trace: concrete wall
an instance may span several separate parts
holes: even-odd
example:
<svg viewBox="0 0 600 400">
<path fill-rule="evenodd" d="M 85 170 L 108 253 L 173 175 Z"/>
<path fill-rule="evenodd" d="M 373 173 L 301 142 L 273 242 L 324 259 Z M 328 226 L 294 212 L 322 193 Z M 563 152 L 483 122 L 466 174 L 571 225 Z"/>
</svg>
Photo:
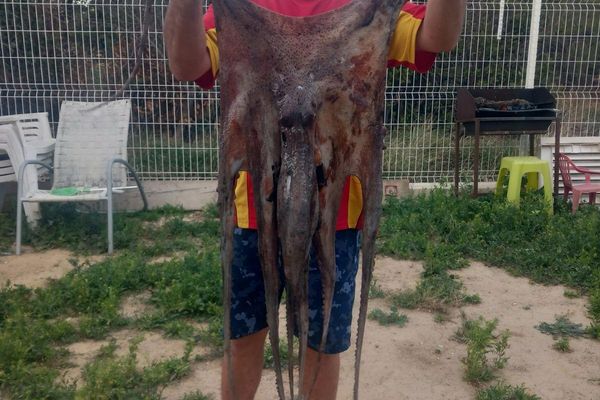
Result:
<svg viewBox="0 0 600 400">
<path fill-rule="evenodd" d="M 217 181 L 143 181 L 150 208 L 155 208 L 167 205 L 180 206 L 188 210 L 198 210 L 209 204 L 217 201 Z M 428 191 L 440 186 L 439 184 L 413 184 L 406 180 L 387 180 L 383 182 L 384 194 L 388 196 L 405 197 Z M 137 210 L 141 208 L 142 203 L 137 191 L 132 190 L 116 197 L 118 210 Z M 481 182 L 480 187 L 481 192 L 493 190 L 495 183 Z M 447 188 L 451 191 L 452 185 L 448 184 Z"/>
</svg>

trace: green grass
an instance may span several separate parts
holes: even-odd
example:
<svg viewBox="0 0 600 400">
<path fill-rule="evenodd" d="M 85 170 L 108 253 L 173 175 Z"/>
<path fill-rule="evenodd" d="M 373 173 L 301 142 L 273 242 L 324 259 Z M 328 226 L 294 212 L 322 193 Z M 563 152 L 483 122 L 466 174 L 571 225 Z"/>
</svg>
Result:
<svg viewBox="0 0 600 400">
<path fill-rule="evenodd" d="M 218 148 L 205 148 L 207 143 L 219 143 L 215 134 L 192 131 L 196 128 L 191 126 L 184 129 L 179 133 L 167 139 L 166 132 L 155 140 L 139 140 L 130 148 L 128 157 L 135 170 L 158 175 L 171 174 L 181 179 L 187 178 L 198 179 L 198 171 L 204 171 L 204 177 L 209 179 L 217 177 L 218 165 Z M 157 148 L 157 141 L 168 140 L 170 148 Z M 179 135 L 188 136 L 188 140 L 182 141 Z M 197 141 L 193 139 L 196 134 L 200 135 Z M 146 133 L 142 133 L 137 137 L 144 137 Z"/>
<path fill-rule="evenodd" d="M 403 314 L 399 314 L 397 308 L 392 307 L 389 313 L 387 313 L 380 309 L 374 309 L 368 314 L 368 318 L 372 320 L 377 321 L 380 325 L 387 326 L 393 325 L 400 327 L 404 327 L 408 321 L 408 317 Z"/>
<path fill-rule="evenodd" d="M 594 290 L 590 292 L 589 300 L 588 313 L 590 318 L 595 324 L 600 324 L 600 287 L 599 287 L 594 289 Z"/>
<path fill-rule="evenodd" d="M 591 324 L 586 328 L 586 333 L 592 338 L 598 340 L 600 340 L 600 323 L 595 323 L 595 322 Z"/>
<path fill-rule="evenodd" d="M 288 342 L 282 338 L 279 343 L 279 347 L 280 361 L 282 369 L 287 368 L 289 364 L 290 360 L 296 361 L 296 357 L 295 354 L 289 354 L 288 347 Z M 263 366 L 264 369 L 275 369 L 275 364 L 273 354 L 273 349 L 271 345 L 270 341 L 267 341 L 264 351 Z M 295 338 L 293 346 L 293 351 L 296 352 L 298 348 L 298 343 Z"/>
<path fill-rule="evenodd" d="M 391 295 L 391 300 L 394 305 L 401 308 L 412 309 L 423 309 L 439 313 L 446 314 L 449 306 L 458 306 L 466 304 L 476 304 L 480 302 L 479 295 L 469 295 L 464 292 L 462 283 L 452 275 L 443 271 L 431 275 L 424 273 L 422 278 L 415 289 L 409 289 Z"/>
<path fill-rule="evenodd" d="M 121 357 L 115 356 L 116 344 L 112 343 L 101 350 L 101 355 L 84 367 L 83 376 L 85 383 L 75 394 L 75 399 L 138 399 L 159 400 L 163 397 L 159 394 L 166 385 L 182 378 L 189 374 L 190 370 L 189 354 L 191 350 L 189 346 L 181 358 L 171 358 L 151 365 L 142 369 L 137 366 L 137 346 L 141 338 L 133 340 L 130 344 L 129 353 Z"/>
<path fill-rule="evenodd" d="M 0 288 L 0 397 L 70 399 L 78 392 L 69 382 L 62 382 L 58 374 L 68 361 L 67 345 L 86 338 L 102 339 L 112 331 L 126 327 L 140 330 L 155 329 L 168 336 L 211 347 L 213 356 L 220 354 L 222 342 L 221 277 L 219 255 L 219 225 L 217 208 L 213 205 L 205 210 L 199 220 L 189 220 L 185 211 L 172 207 L 141 213 L 115 215 L 115 244 L 117 255 L 94 264 L 77 265 L 71 273 L 39 290 L 10 285 Z M 443 317 L 448 307 L 481 302 L 479 295 L 466 293 L 462 284 L 453 271 L 465 267 L 470 259 L 477 259 L 545 284 L 565 284 L 574 293 L 589 296 L 588 313 L 593 322 L 589 327 L 576 329 L 591 337 L 600 338 L 600 242 L 589 239 L 600 236 L 600 213 L 591 207 L 582 207 L 575 216 L 561 203 L 552 217 L 543 212 L 543 202 L 534 196 L 525 196 L 519 209 L 491 196 L 473 199 L 466 195 L 456 197 L 440 189 L 429 194 L 401 200 L 387 199 L 379 237 L 380 252 L 385 255 L 420 260 L 425 264 L 422 279 L 414 290 L 387 295 L 374 281 L 370 293 L 372 297 L 388 297 L 394 307 L 425 308 Z M 76 213 L 72 205 L 44 207 L 44 217 L 36 231 L 25 231 L 25 242 L 36 249 L 65 248 L 80 254 L 104 254 L 106 250 L 106 215 Z M 115 379 L 117 390 L 131 390 L 117 375 L 122 374 L 145 388 L 148 399 L 160 392 L 166 378 L 149 379 L 145 375 L 164 376 L 157 372 L 128 369 L 128 358 L 108 357 L 103 364 L 97 363 L 84 378 L 84 385 L 108 385 L 103 379 Z M 480 340 L 471 339 L 473 350 L 465 365 L 474 365 L 473 381 L 484 381 L 489 375 L 482 360 L 501 356 L 502 334 L 486 335 L 490 320 L 479 324 Z M 122 299 L 140 292 L 150 292 L 150 310 L 136 319 L 124 318 L 119 312 Z M 9 251 L 14 236 L 14 213 L 9 211 L 0 215 L 0 251 Z M 195 329 L 188 323 L 192 320 L 208 324 L 202 329 Z M 397 316 L 382 311 L 380 317 L 395 320 Z M 566 327 L 549 324 L 547 329 L 560 331 Z M 151 263 L 158 256 L 167 256 L 167 261 Z M 486 367 L 495 368 L 497 360 L 489 360 Z M 182 375 L 173 371 L 174 380 Z"/>
<path fill-rule="evenodd" d="M 463 322 L 455 336 L 457 340 L 467 345 L 467 355 L 463 360 L 465 367 L 465 379 L 472 384 L 478 384 L 490 381 L 496 377 L 496 372 L 505 367 L 508 360 L 506 356 L 506 352 L 510 335 L 509 331 L 505 331 L 498 333 L 495 332 L 498 324 L 498 320 L 486 320 L 481 317 L 476 320 L 468 320 L 463 316 Z"/>
<path fill-rule="evenodd" d="M 443 324 L 449 321 L 448 315 L 447 314 L 439 313 L 435 313 L 433 318 L 435 323 L 442 324 Z"/>
<path fill-rule="evenodd" d="M 379 239 L 380 251 L 386 255 L 402 258 L 423 260 L 434 255 L 437 259 L 441 253 L 447 259 L 442 263 L 450 268 L 463 266 L 461 260 L 471 258 L 488 262 L 495 266 L 504 267 L 513 273 L 529 277 L 538 282 L 550 284 L 564 284 L 587 291 L 600 286 L 600 241 L 591 239 L 600 235 L 600 213 L 592 207 L 583 207 L 573 216 L 561 202 L 553 217 L 543 212 L 543 199 L 533 196 L 526 196 L 521 203 L 521 207 L 516 207 L 490 194 L 474 200 L 464 193 L 457 197 L 446 191 L 437 188 L 431 193 L 401 200 L 390 198 L 385 203 Z"/>
<path fill-rule="evenodd" d="M 465 191 L 458 196 L 441 189 L 436 189 L 430 193 L 402 199 L 390 198 L 386 200 L 378 241 L 380 252 L 388 256 L 405 259 L 424 260 L 426 272 L 416 289 L 393 295 L 394 302 L 398 307 L 414 308 L 419 307 L 437 311 L 439 307 L 481 300 L 476 297 L 467 297 L 461 290 L 461 283 L 448 271 L 463 267 L 468 259 L 479 260 L 504 269 L 518 276 L 525 276 L 537 282 L 548 284 L 561 284 L 571 287 L 570 292 L 590 295 L 589 315 L 593 322 L 588 329 L 593 337 L 597 337 L 600 330 L 600 241 L 593 239 L 600 236 L 600 212 L 592 207 L 582 207 L 574 216 L 567 205 L 558 201 L 554 215 L 549 215 L 545 212 L 543 199 L 535 194 L 526 195 L 522 198 L 520 208 L 510 204 L 503 199 L 488 194 L 473 200 Z"/>
<path fill-rule="evenodd" d="M 218 223 L 214 206 L 206 209 L 199 221 L 186 221 L 184 210 L 169 207 L 145 213 L 118 214 L 115 219 L 117 226 L 115 241 L 118 254 L 91 265 L 74 263 L 74 269 L 60 279 L 52 281 L 44 288 L 33 289 L 7 284 L 0 287 L 0 397 L 19 399 L 131 399 L 159 399 L 162 388 L 186 375 L 190 368 L 189 352 L 198 342 L 210 347 L 214 356 L 220 353 L 222 344 L 221 272 L 218 248 Z M 68 366 L 68 344 L 87 339 L 103 339 L 112 331 L 125 327 L 160 330 L 167 337 L 185 339 L 188 343 L 188 350 L 182 358 L 169 359 L 142 369 L 138 368 L 135 356 L 137 345 L 133 344 L 127 357 L 116 357 L 111 345 L 102 351 L 102 355 L 86 366 L 79 389 L 60 378 L 60 369 Z M 49 207 L 37 231 L 27 233 L 28 242 L 37 249 L 63 247 L 85 254 L 105 252 L 105 215 L 73 213 L 70 207 Z M 123 317 L 119 307 L 126 296 L 149 291 L 151 310 L 135 320 Z M 153 257 L 177 255 L 181 250 L 186 252 L 161 263 L 151 262 Z M 206 328 L 198 330 L 188 323 L 192 320 L 208 323 Z M 5 219 L 3 214 L 0 218 L 0 227 Z M 202 398 L 200 393 L 189 395 Z"/>
<path fill-rule="evenodd" d="M 15 226 L 16 216 L 14 211 L 12 208 L 6 212 L 2 212 L 0 209 L 0 255 L 7 254 L 11 254 L 11 247 L 14 241 L 15 237 L 15 233 L 16 225 Z"/>
<path fill-rule="evenodd" d="M 369 290 L 369 299 L 373 299 L 384 298 L 386 297 L 386 293 L 381 287 L 378 283 L 377 279 L 373 276 Z"/>
<path fill-rule="evenodd" d="M 424 270 L 422 274 L 422 278 L 415 289 L 405 290 L 391 295 L 392 302 L 395 306 L 410 309 L 420 308 L 439 313 L 446 313 L 448 307 L 469 304 L 478 304 L 481 300 L 477 294 L 471 295 L 464 292 L 463 286 L 459 279 L 448 271 L 464 268 L 468 265 L 468 261 L 458 249 L 442 241 L 438 242 L 426 238 L 422 245 L 422 252 L 416 252 L 412 258 L 423 258 Z M 385 247 L 391 248 L 399 245 L 404 248 L 404 244 L 393 240 L 386 240 L 386 234 L 382 232 L 381 238 Z M 384 221 L 384 227 L 388 220 L 391 216 L 385 216 Z M 415 238 L 415 243 L 420 242 L 421 238 Z M 396 200 L 389 200 L 393 203 Z"/>
<path fill-rule="evenodd" d="M 195 391 L 195 392 L 185 394 L 183 398 L 180 400 L 214 400 L 214 396 L 208 396 L 203 394 L 199 391 Z"/>
<path fill-rule="evenodd" d="M 560 352 L 572 352 L 570 345 L 569 339 L 567 337 L 563 337 L 557 340 L 556 340 L 552 347 L 556 350 Z"/>
<path fill-rule="evenodd" d="M 476 400 L 541 400 L 541 398 L 533 394 L 530 394 L 527 389 L 522 386 L 512 386 L 502 382 L 499 382 L 485 389 L 478 391 Z"/>
<path fill-rule="evenodd" d="M 563 294 L 566 298 L 574 299 L 575 298 L 579 298 L 580 296 L 580 295 L 577 291 L 573 290 L 566 289 Z"/>
</svg>

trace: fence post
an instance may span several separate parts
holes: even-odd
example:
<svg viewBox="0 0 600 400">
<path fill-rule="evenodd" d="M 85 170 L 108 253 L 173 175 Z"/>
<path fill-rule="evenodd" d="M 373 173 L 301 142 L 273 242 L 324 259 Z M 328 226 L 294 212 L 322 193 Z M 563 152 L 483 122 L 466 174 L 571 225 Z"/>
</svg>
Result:
<svg viewBox="0 0 600 400">
<path fill-rule="evenodd" d="M 497 36 L 497 40 L 501 40 L 502 38 L 504 24 L 504 20 L 506 7 L 505 0 L 500 0 L 500 7 L 498 25 Z"/>
<path fill-rule="evenodd" d="M 535 84 L 537 61 L 537 57 L 538 47 L 540 28 L 541 12 L 542 0 L 532 0 L 532 14 L 530 26 L 529 44 L 525 88 L 533 88 Z"/>
</svg>

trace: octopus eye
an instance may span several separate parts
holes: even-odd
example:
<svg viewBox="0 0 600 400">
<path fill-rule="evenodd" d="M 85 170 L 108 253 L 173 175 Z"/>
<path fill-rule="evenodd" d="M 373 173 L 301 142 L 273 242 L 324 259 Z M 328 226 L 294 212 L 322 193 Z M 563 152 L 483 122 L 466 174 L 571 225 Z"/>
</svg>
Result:
<svg viewBox="0 0 600 400">
<path fill-rule="evenodd" d="M 290 113 L 292 114 L 287 114 L 283 116 L 280 120 L 280 125 L 284 128 L 292 128 L 295 124 L 295 120 L 296 122 L 299 118 L 299 114 L 297 113 Z"/>
<path fill-rule="evenodd" d="M 302 127 L 306 128 L 312 126 L 314 121 L 315 115 L 311 113 L 310 113 L 303 115 L 302 126 Z"/>
</svg>

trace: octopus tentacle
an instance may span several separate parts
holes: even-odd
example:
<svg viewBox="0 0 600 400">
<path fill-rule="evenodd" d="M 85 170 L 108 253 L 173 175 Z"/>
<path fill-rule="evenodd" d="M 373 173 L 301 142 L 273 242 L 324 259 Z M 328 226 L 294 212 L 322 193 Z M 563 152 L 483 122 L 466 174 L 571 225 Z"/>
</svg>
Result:
<svg viewBox="0 0 600 400">
<path fill-rule="evenodd" d="M 220 181 L 219 198 L 222 234 L 221 239 L 221 260 L 223 280 L 224 333 L 224 352 L 227 363 L 227 371 L 229 386 L 229 391 L 234 399 L 238 398 L 234 383 L 231 350 L 231 269 L 233 257 L 233 231 L 235 226 L 234 219 L 233 188 L 235 177 L 241 165 L 241 161 L 230 163 L 223 161 L 220 168 L 223 172 Z"/>
<path fill-rule="evenodd" d="M 294 338 L 294 333 L 296 325 L 295 322 L 295 318 L 293 317 L 295 308 L 292 302 L 292 298 L 290 295 L 286 295 L 286 315 L 288 316 L 286 326 L 287 337 L 288 363 L 288 368 L 289 388 L 291 399 L 294 399 L 294 367 L 293 358 L 294 350 L 293 346 Z M 290 291 L 289 284 L 286 288 L 287 294 Z"/>
<path fill-rule="evenodd" d="M 269 329 L 269 338 L 272 349 L 276 378 L 276 384 L 278 395 L 280 399 L 285 399 L 285 394 L 281 370 L 281 359 L 280 355 L 278 330 L 279 322 L 279 299 L 280 281 L 279 272 L 277 267 L 278 261 L 278 249 L 275 212 L 273 204 L 262 204 L 257 215 L 259 248 L 265 293 L 265 302 L 267 313 L 267 322 Z M 253 174 L 253 186 L 257 188 L 263 186 L 263 182 L 266 177 L 262 177 L 258 174 Z M 256 200 L 267 203 L 265 195 L 259 195 Z"/>
<path fill-rule="evenodd" d="M 371 163 L 364 171 L 362 177 L 364 206 L 363 210 L 364 222 L 361 248 L 362 252 L 362 276 L 356 347 L 355 360 L 355 377 L 353 395 L 354 400 L 358 400 L 359 383 L 363 341 L 366 323 L 369 290 L 373 273 L 375 254 L 375 241 L 380 217 L 383 192 L 381 176 L 383 144 L 383 137 L 385 133 L 385 128 L 382 126 L 375 128 L 371 142 L 363 151 L 363 157 L 368 158 Z"/>
<path fill-rule="evenodd" d="M 302 387 L 304 376 L 306 359 L 305 355 L 308 341 L 308 279 L 310 244 L 316 228 L 316 216 L 317 208 L 315 168 L 310 153 L 313 147 L 311 137 L 304 132 L 303 120 L 310 124 L 310 119 L 303 118 L 299 115 L 285 116 L 281 119 L 290 125 L 282 127 L 281 158 L 281 166 L 277 194 L 277 215 L 283 267 L 292 304 L 295 308 L 296 324 L 300 341 L 299 358 L 300 369 L 299 376 L 299 395 L 302 400 L 305 394 Z"/>
<path fill-rule="evenodd" d="M 315 384 L 320 370 L 322 354 L 325 350 L 329 330 L 335 285 L 336 274 L 335 239 L 337 216 L 340 202 L 345 183 L 345 179 L 339 179 L 336 181 L 330 182 L 328 186 L 322 187 L 320 195 L 320 205 L 319 226 L 314 238 L 313 243 L 317 259 L 317 263 L 321 279 L 322 301 L 322 330 L 316 367 L 313 372 L 310 382 L 309 389 L 309 395 Z M 344 176 L 343 172 L 340 176 Z"/>
<path fill-rule="evenodd" d="M 269 97 L 257 95 L 254 99 L 253 106 L 249 109 L 251 115 L 262 115 L 262 118 L 254 118 L 249 124 L 252 128 L 248 131 L 249 143 L 257 143 L 261 147 L 249 155 L 249 165 L 251 170 L 260 172 L 251 174 L 255 191 L 256 212 L 258 232 L 258 245 L 264 284 L 267 315 L 267 322 L 269 329 L 269 338 L 272 349 L 275 370 L 277 391 L 280 399 L 285 399 L 285 393 L 282 375 L 279 341 L 279 311 L 280 273 L 278 268 L 279 256 L 277 213 L 277 203 L 273 197 L 276 192 L 276 178 L 278 174 L 280 144 L 277 134 L 264 134 L 274 129 L 270 125 L 269 111 L 267 107 L 270 101 Z"/>
</svg>

